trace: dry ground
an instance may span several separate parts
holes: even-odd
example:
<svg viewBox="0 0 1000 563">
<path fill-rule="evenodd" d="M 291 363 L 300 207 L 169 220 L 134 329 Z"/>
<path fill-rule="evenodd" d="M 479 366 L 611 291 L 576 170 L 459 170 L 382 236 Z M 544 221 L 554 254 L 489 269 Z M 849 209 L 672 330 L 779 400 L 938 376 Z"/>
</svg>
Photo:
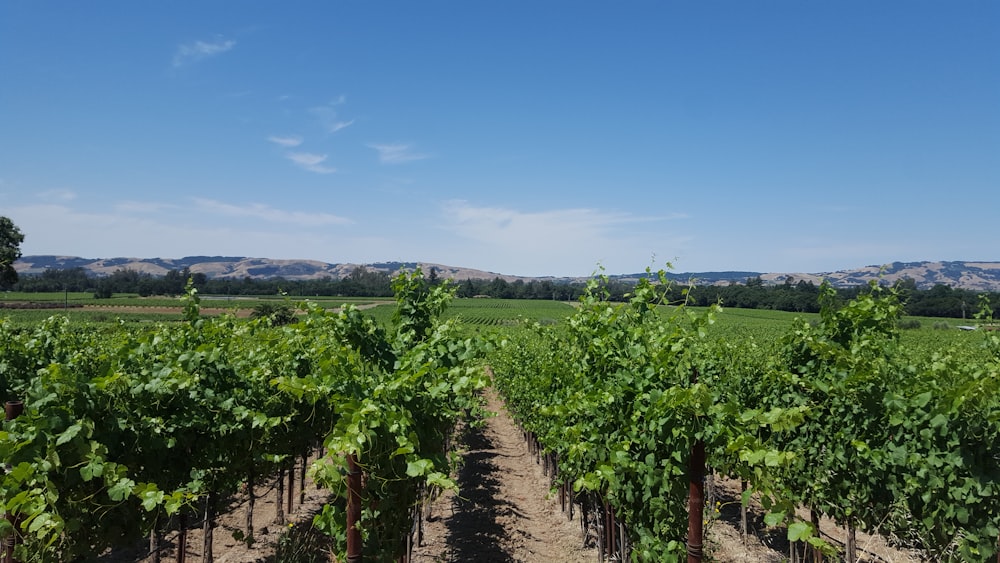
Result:
<svg viewBox="0 0 1000 563">
<path fill-rule="evenodd" d="M 457 437 L 462 462 L 455 476 L 461 491 L 443 493 L 426 506 L 422 543 L 413 549 L 413 563 L 475 562 L 494 563 L 565 563 L 598 561 L 598 554 L 591 536 L 586 543 L 579 521 L 579 510 L 573 522 L 561 510 L 558 497 L 550 493 L 550 480 L 527 447 L 520 429 L 515 425 L 492 390 L 486 393 L 488 409 L 496 414 L 477 427 L 462 427 Z M 780 562 L 788 559 L 788 546 L 783 529 L 767 529 L 759 503 L 751 503 L 749 522 L 751 533 L 745 545 L 739 530 L 739 483 L 725 479 L 714 479 L 714 491 L 721 510 L 710 518 L 705 551 L 710 560 L 722 562 Z M 238 498 L 233 512 L 220 517 L 220 527 L 216 530 L 214 553 L 216 562 L 241 563 L 270 563 L 280 561 L 275 556 L 275 544 L 286 527 L 275 524 L 276 490 L 272 481 L 261 495 L 255 513 L 257 543 L 252 547 L 233 539 L 232 532 L 243 527 L 246 512 Z M 859 554 L 865 562 L 915 563 L 920 560 L 916 554 L 890 547 L 883 537 L 858 533 Z M 295 509 L 289 520 L 306 526 L 327 499 L 326 494 L 307 483 L 307 503 L 299 505 L 297 484 Z M 140 547 L 130 553 L 121 552 L 102 558 L 101 563 L 152 562 L 146 550 Z M 826 540 L 841 548 L 847 533 L 826 520 L 820 526 Z M 188 561 L 201 561 L 201 531 L 191 531 L 188 537 Z M 174 561 L 176 533 L 166 538 L 170 545 L 163 561 Z"/>
</svg>

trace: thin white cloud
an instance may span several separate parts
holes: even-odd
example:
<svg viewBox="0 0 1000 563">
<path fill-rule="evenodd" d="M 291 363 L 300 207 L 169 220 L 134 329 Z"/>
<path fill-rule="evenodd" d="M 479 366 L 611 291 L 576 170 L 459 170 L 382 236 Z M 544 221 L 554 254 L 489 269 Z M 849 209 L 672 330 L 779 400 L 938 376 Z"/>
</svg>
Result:
<svg viewBox="0 0 1000 563">
<path fill-rule="evenodd" d="M 199 40 L 179 45 L 175 53 L 173 60 L 173 65 L 175 68 L 180 67 L 206 59 L 229 51 L 236 46 L 236 41 L 228 39 L 219 38 L 214 41 L 203 41 Z"/>
<path fill-rule="evenodd" d="M 145 213 L 143 214 L 162 212 L 164 211 L 178 209 L 178 205 L 174 204 L 157 202 L 125 201 L 113 205 L 113 209 L 118 212 L 135 214 L 138 213 Z"/>
<path fill-rule="evenodd" d="M 389 143 L 385 144 L 373 143 L 369 143 L 367 146 L 377 151 L 380 162 L 384 164 L 399 164 L 428 158 L 430 155 L 414 152 L 410 144 L 398 143 Z"/>
<path fill-rule="evenodd" d="M 268 141 L 279 145 L 285 147 L 291 148 L 296 147 L 302 144 L 303 140 L 300 136 L 290 135 L 288 136 L 272 136 L 268 137 Z"/>
<path fill-rule="evenodd" d="M 326 131 L 330 133 L 335 133 L 353 124 L 355 120 L 344 120 L 339 117 L 339 114 L 335 107 L 346 103 L 346 97 L 342 95 L 338 98 L 332 101 L 327 104 L 310 108 L 307 111 L 315 117 Z"/>
<path fill-rule="evenodd" d="M 202 198 L 194 198 L 196 209 L 203 212 L 238 217 L 249 217 L 275 223 L 289 223 L 301 226 L 316 226 L 353 223 L 350 219 L 327 213 L 312 213 L 297 211 L 290 211 L 279 209 L 263 204 L 255 203 L 239 205 Z"/>
<path fill-rule="evenodd" d="M 112 205 L 101 211 L 88 211 L 65 205 L 34 205 L 8 208 L 4 210 L 27 236 L 21 250 L 26 255 L 61 255 L 91 257 L 177 257 L 199 255 L 257 256 L 269 258 L 297 258 L 339 261 L 377 254 L 375 247 L 384 243 L 367 241 L 336 229 L 310 227 L 330 225 L 332 215 L 278 210 L 264 206 L 238 206 L 211 202 L 205 205 L 179 206 L 172 212 L 150 215 L 120 212 Z M 330 255 L 333 248 L 341 248 L 358 256 Z M 348 223 L 347 219 L 337 218 L 336 224 Z"/>
<path fill-rule="evenodd" d="M 444 204 L 445 215 L 449 217 L 450 226 L 457 234 L 483 242 L 524 242 L 535 241 L 539 244 L 578 239 L 582 236 L 589 239 L 615 226 L 643 220 L 624 213 L 604 212 L 593 209 L 578 208 L 535 212 L 524 212 L 512 209 L 496 207 L 477 207 L 459 199 Z"/>
<path fill-rule="evenodd" d="M 356 121 L 352 119 L 348 121 L 341 121 L 333 123 L 328 126 L 328 130 L 330 133 L 334 133 L 352 125 Z"/>
<path fill-rule="evenodd" d="M 289 152 L 285 156 L 299 167 L 312 172 L 323 174 L 328 174 L 336 172 L 335 168 L 322 165 L 329 157 L 324 154 L 322 155 L 313 153 L 301 152 Z"/>
<path fill-rule="evenodd" d="M 39 198 L 46 201 L 55 202 L 55 201 L 66 202 L 74 200 L 77 198 L 77 194 L 71 190 L 67 189 L 53 189 L 44 191 L 38 194 Z"/>
<path fill-rule="evenodd" d="M 557 209 L 531 212 L 502 207 L 476 206 L 460 199 L 443 204 L 439 225 L 453 236 L 456 246 L 476 245 L 482 257 L 486 257 L 502 271 L 511 273 L 544 272 L 575 270 L 577 275 L 587 275 L 600 263 L 615 271 L 627 272 L 640 271 L 649 264 L 653 256 L 673 256 L 686 237 L 663 232 L 657 225 L 671 218 L 638 216 L 630 213 L 583 208 Z"/>
</svg>

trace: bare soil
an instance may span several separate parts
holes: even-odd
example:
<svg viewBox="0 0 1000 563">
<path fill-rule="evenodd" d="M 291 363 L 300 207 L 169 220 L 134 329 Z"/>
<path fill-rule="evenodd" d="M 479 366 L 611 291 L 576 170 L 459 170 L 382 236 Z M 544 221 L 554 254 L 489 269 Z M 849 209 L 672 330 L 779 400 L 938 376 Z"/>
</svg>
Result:
<svg viewBox="0 0 1000 563">
<path fill-rule="evenodd" d="M 563 512 L 540 463 L 530 454 L 522 433 L 492 390 L 486 391 L 487 408 L 495 414 L 481 424 L 459 428 L 456 445 L 461 460 L 455 476 L 460 491 L 446 491 L 427 503 L 424 510 L 422 541 L 413 549 L 413 563 L 477 562 L 492 563 L 566 563 L 599 561 L 593 535 L 586 535 L 582 529 L 578 510 L 573 521 Z M 295 507 L 283 526 L 276 521 L 276 487 L 273 480 L 260 490 L 254 515 L 256 544 L 250 545 L 235 539 L 232 533 L 245 527 L 245 497 L 234 499 L 233 509 L 218 518 L 213 551 L 216 563 L 279 563 L 284 559 L 275 552 L 280 535 L 289 531 L 289 524 L 306 531 L 313 517 L 330 497 L 307 481 L 305 503 L 299 504 L 298 469 L 296 473 Z M 786 562 L 790 552 L 784 529 L 767 527 L 763 522 L 764 512 L 759 503 L 752 499 L 748 512 L 749 533 L 745 541 L 740 530 L 740 483 L 713 476 L 710 481 L 718 511 L 707 514 L 706 559 L 721 562 Z M 892 547 L 882 536 L 856 533 L 861 562 L 915 563 L 921 560 L 916 553 Z M 101 563 L 153 563 L 145 545 L 132 550 L 117 552 L 100 558 Z M 846 531 L 823 519 L 820 526 L 823 538 L 842 550 L 846 539 Z M 201 529 L 188 531 L 188 561 L 203 561 Z M 162 561 L 176 561 L 177 532 L 168 535 Z M 335 561 L 325 550 L 320 539 L 310 542 L 314 560 Z"/>
<path fill-rule="evenodd" d="M 768 527 L 764 522 L 765 511 L 756 498 L 751 498 L 748 508 L 748 533 L 745 543 L 741 529 L 741 487 L 738 481 L 713 476 L 717 510 L 708 515 L 707 552 L 713 561 L 728 562 L 780 562 L 789 560 L 790 549 L 785 527 Z M 864 563 L 917 563 L 923 561 L 918 552 L 894 546 L 876 531 L 869 533 L 858 530 L 856 536 L 858 561 Z M 840 552 L 840 557 L 843 558 L 848 533 L 846 529 L 838 526 L 829 518 L 821 518 L 819 528 L 821 537 Z M 803 520 L 809 520 L 809 511 L 801 508 L 796 515 Z"/>
<path fill-rule="evenodd" d="M 459 493 L 447 492 L 438 497 L 430 507 L 430 517 L 424 525 L 424 542 L 414 550 L 413 563 L 477 561 L 493 563 L 540 562 L 554 563 L 598 560 L 596 549 L 584 546 L 580 524 L 570 520 L 562 513 L 558 499 L 550 495 L 550 479 L 528 451 L 521 431 L 512 421 L 493 392 L 489 390 L 487 408 L 497 415 L 487 419 L 482 427 L 465 427 L 459 435 L 463 461 L 457 475 Z"/>
<path fill-rule="evenodd" d="M 550 479 L 529 452 L 521 431 L 512 420 L 493 391 L 486 392 L 487 408 L 496 414 L 478 428 L 463 428 L 458 443 L 463 461 L 457 475 L 459 493 L 446 492 L 433 501 L 429 508 L 430 516 L 424 524 L 424 541 L 414 551 L 414 563 L 482 561 L 508 563 L 562 563 L 599 561 L 593 536 L 582 533 L 578 510 L 573 521 L 561 510 L 559 500 L 550 491 Z M 763 523 L 764 510 L 754 499 L 748 509 L 748 534 L 745 541 L 740 529 L 740 483 L 728 479 L 712 477 L 718 510 L 707 513 L 706 554 L 708 560 L 723 562 L 779 562 L 788 560 L 789 546 L 784 528 L 770 528 Z M 858 554 L 862 562 L 915 563 L 921 560 L 917 554 L 890 546 L 883 537 L 858 531 Z M 847 533 L 824 518 L 820 525 L 822 537 L 839 549 L 843 549 Z"/>
<path fill-rule="evenodd" d="M 301 484 L 297 467 L 293 495 L 293 507 L 290 513 L 287 509 L 288 495 L 287 484 L 285 489 L 282 509 L 285 517 L 283 523 L 278 521 L 277 487 L 276 478 L 257 488 L 253 518 L 254 542 L 250 543 L 236 539 L 235 535 L 246 530 L 246 511 L 248 496 L 244 494 L 235 497 L 227 512 L 217 516 L 212 545 L 213 560 L 217 563 L 281 563 L 276 555 L 279 538 L 296 528 L 300 531 L 311 527 L 312 517 L 320 511 L 329 498 L 329 492 L 316 488 L 307 478 L 305 489 L 305 502 L 300 503 Z M 128 550 L 117 550 L 99 557 L 99 563 L 151 563 L 155 560 L 146 543 L 144 543 Z M 186 560 L 190 562 L 200 562 L 204 560 L 204 537 L 200 525 L 188 530 L 186 540 Z M 174 531 L 164 537 L 160 552 L 161 562 L 177 562 L 179 533 Z M 322 551 L 321 542 L 314 540 L 309 542 L 315 551 Z M 304 537 L 305 533 L 296 533 L 296 537 Z M 333 561 L 329 556 L 323 559 Z"/>
</svg>

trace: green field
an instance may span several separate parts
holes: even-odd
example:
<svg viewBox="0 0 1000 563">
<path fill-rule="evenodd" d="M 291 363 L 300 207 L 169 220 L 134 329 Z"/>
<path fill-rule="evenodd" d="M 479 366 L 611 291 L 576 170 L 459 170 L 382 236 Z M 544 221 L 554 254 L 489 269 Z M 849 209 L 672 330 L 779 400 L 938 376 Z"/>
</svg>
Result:
<svg viewBox="0 0 1000 563">
<path fill-rule="evenodd" d="M 65 314 L 73 323 L 166 322 L 179 320 L 184 305 L 180 298 L 156 297 L 143 297 L 133 294 L 117 294 L 109 299 L 95 299 L 91 293 L 28 293 L 0 292 L 0 305 L 14 303 L 35 303 L 54 307 L 41 309 L 0 309 L 0 317 L 7 317 L 17 324 L 31 325 L 57 314 Z M 454 319 L 469 328 L 513 328 L 527 323 L 556 324 L 573 313 L 576 304 L 556 301 L 476 298 L 452 299 L 444 315 L 444 319 Z M 279 296 L 248 296 L 200 295 L 202 310 L 224 309 L 245 314 L 261 303 L 285 302 L 294 307 L 307 299 L 329 310 L 347 304 L 363 307 L 366 313 L 384 325 L 390 324 L 396 301 L 390 298 Z M 777 339 L 786 333 L 796 318 L 819 319 L 817 314 L 722 307 L 712 331 L 721 338 L 739 338 L 750 335 L 759 340 Z M 975 331 L 959 331 L 956 326 L 973 324 L 971 320 L 918 317 L 906 317 L 919 322 L 920 327 L 901 331 L 903 343 L 918 343 L 937 348 L 955 345 L 968 347 L 982 340 Z M 672 308 L 664 307 L 664 314 L 669 315 Z"/>
<path fill-rule="evenodd" d="M 0 296 L 0 317 L 7 317 L 16 323 L 30 324 L 38 322 L 55 314 L 64 314 L 74 322 L 112 323 L 120 320 L 128 322 L 143 322 L 174 321 L 179 319 L 184 307 L 182 299 L 178 297 L 141 297 L 135 294 L 116 294 L 107 299 L 97 299 L 90 293 L 34 293 L 2 292 Z M 394 304 L 392 298 L 273 296 L 251 296 L 200 295 L 200 306 L 205 312 L 220 309 L 235 312 L 248 312 L 261 303 L 283 302 L 294 308 L 305 299 L 312 301 L 325 308 L 337 308 L 345 304 L 369 306 L 381 303 Z"/>
</svg>

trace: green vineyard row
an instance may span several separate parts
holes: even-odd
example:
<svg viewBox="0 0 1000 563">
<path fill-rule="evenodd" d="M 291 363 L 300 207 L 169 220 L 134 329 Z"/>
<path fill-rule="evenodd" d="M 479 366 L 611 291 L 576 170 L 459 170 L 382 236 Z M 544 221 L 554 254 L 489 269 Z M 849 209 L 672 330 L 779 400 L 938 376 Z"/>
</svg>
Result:
<svg viewBox="0 0 1000 563">
<path fill-rule="evenodd" d="M 347 456 L 355 457 L 366 475 L 361 523 L 366 560 L 396 560 L 404 551 L 418 492 L 428 486 L 450 486 L 446 441 L 456 420 L 475 409 L 484 379 L 474 365 L 479 350 L 474 341 L 461 337 L 453 324 L 437 320 L 454 291 L 448 284 L 428 288 L 418 273 L 396 278 L 397 309 L 389 330 L 351 306 L 336 314 L 310 303 L 297 323 L 279 327 L 264 319 L 247 322 L 230 317 L 200 317 L 198 295 L 189 287 L 184 323 L 78 330 L 58 315 L 33 328 L 17 328 L 0 319 L 0 392 L 7 401 L 23 401 L 24 412 L 0 430 L 0 456 L 8 466 L 0 477 L 0 498 L 8 518 L 0 521 L 0 535 L 17 535 L 16 557 L 22 561 L 67 561 L 166 532 L 182 514 L 210 514 L 239 489 L 261 482 L 321 443 L 327 454 L 310 468 L 315 482 L 332 490 L 334 500 L 316 517 L 315 526 L 336 538 L 344 555 Z"/>
<path fill-rule="evenodd" d="M 846 528 L 883 532 L 937 560 L 984 560 L 996 557 L 1000 508 L 1000 341 L 992 332 L 953 346 L 901 337 L 898 322 L 903 310 L 896 294 L 874 284 L 852 302 L 838 303 L 834 292 L 824 285 L 822 313 L 780 330 L 717 329 L 718 309 L 692 311 L 682 304 L 664 308 L 660 300 L 667 281 L 661 272 L 659 283 L 640 282 L 626 304 L 611 303 L 593 282 L 578 309 L 564 324 L 536 327 L 532 333 L 501 331 L 491 359 L 496 383 L 513 415 L 558 462 L 558 482 L 603 497 L 627 529 L 631 558 L 637 561 L 677 560 L 686 556 L 688 476 L 692 447 L 703 442 L 712 470 L 750 484 L 742 503 L 755 496 L 767 511 L 766 523 L 786 526 L 789 541 L 832 556 L 839 555 L 817 529 L 818 516 L 827 516 Z M 817 518 L 798 519 L 796 509 L 808 508 Z M 850 545 L 843 557 L 854 559 Z"/>
</svg>

